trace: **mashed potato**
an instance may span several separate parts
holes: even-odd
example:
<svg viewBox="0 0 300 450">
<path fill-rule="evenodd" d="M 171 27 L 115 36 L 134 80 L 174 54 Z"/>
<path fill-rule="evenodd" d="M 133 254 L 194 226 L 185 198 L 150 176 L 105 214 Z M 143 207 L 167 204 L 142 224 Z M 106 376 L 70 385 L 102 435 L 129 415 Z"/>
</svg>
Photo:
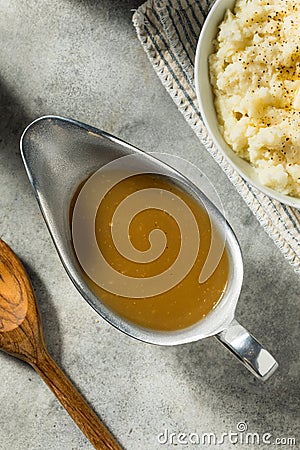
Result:
<svg viewBox="0 0 300 450">
<path fill-rule="evenodd" d="M 265 185 L 285 194 L 300 197 L 300 0 L 237 0 L 234 12 L 227 11 L 215 42 L 215 50 L 209 59 L 211 81 L 215 96 L 215 103 L 221 130 L 225 139 L 234 151 L 247 160 L 255 167 L 261 182 Z"/>
</svg>

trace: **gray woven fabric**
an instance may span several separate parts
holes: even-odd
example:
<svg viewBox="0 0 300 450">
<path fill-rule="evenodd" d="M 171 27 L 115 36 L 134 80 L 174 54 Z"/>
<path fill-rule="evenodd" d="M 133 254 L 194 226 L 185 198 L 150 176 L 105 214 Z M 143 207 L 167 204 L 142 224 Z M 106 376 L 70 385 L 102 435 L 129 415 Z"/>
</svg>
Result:
<svg viewBox="0 0 300 450">
<path fill-rule="evenodd" d="M 198 108 L 194 86 L 194 60 L 197 43 L 201 29 L 212 0 L 149 0 L 134 13 L 133 22 L 142 45 L 151 63 L 166 89 L 189 124 L 210 153 L 221 167 L 266 231 L 273 240 L 296 271 L 300 274 L 300 211 L 281 204 L 258 191 L 241 178 L 238 174 L 224 158 L 212 142 L 202 121 Z"/>
</svg>

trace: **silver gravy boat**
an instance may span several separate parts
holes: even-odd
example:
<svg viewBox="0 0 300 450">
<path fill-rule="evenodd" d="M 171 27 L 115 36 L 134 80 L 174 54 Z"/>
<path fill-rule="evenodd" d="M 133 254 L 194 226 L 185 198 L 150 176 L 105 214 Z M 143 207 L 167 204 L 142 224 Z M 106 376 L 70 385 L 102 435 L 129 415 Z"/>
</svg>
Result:
<svg viewBox="0 0 300 450">
<path fill-rule="evenodd" d="M 53 116 L 45 116 L 34 121 L 25 129 L 20 142 L 22 158 L 40 208 L 63 265 L 73 283 L 84 298 L 102 318 L 121 331 L 132 337 L 148 343 L 171 346 L 196 341 L 213 335 L 222 343 L 259 379 L 265 380 L 273 374 L 278 365 L 272 356 L 234 317 L 243 279 L 243 264 L 240 248 L 232 229 L 219 211 L 192 182 L 170 166 L 113 136 L 95 128 L 71 119 Z M 179 185 L 187 191 L 206 208 L 211 220 L 221 232 L 226 234 L 226 247 L 229 259 L 230 273 L 225 293 L 214 309 L 205 317 L 194 325 L 177 331 L 160 331 L 144 328 L 128 321 L 109 308 L 94 294 L 85 281 L 72 244 L 69 214 L 71 200 L 78 185 L 101 167 L 127 155 L 135 155 L 145 171 L 162 173 L 175 179 Z"/>
</svg>

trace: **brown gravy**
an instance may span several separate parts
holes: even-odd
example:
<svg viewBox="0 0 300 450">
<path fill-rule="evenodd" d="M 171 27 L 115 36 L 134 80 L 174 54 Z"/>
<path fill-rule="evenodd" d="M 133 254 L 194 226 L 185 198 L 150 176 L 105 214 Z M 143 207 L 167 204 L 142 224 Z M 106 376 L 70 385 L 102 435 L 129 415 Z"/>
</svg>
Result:
<svg viewBox="0 0 300 450">
<path fill-rule="evenodd" d="M 163 231 L 166 237 L 166 245 L 164 250 L 156 260 L 147 263 L 135 262 L 125 257 L 116 249 L 112 234 L 114 227 L 114 213 L 119 204 L 128 196 L 142 189 L 160 189 L 163 196 L 165 190 L 173 195 L 166 200 L 172 202 L 172 197 L 178 197 L 189 207 L 193 214 L 199 231 L 200 242 L 195 261 L 189 272 L 178 284 L 166 291 L 149 297 L 139 298 L 130 298 L 110 292 L 98 285 L 82 270 L 85 281 L 98 298 L 117 314 L 138 325 L 151 329 L 166 331 L 182 329 L 190 326 L 202 319 L 214 308 L 223 295 L 229 277 L 229 264 L 226 250 L 224 250 L 216 269 L 206 282 L 200 284 L 198 278 L 209 251 L 211 240 L 211 232 L 210 221 L 207 213 L 193 197 L 176 185 L 167 177 L 149 174 L 139 174 L 124 179 L 110 189 L 108 193 L 104 196 L 97 211 L 95 223 L 95 230 L 98 246 L 107 262 L 117 271 L 128 277 L 144 278 L 153 277 L 167 270 L 175 261 L 181 248 L 182 242 L 180 231 L 180 224 L 167 212 L 168 208 L 161 209 L 149 208 L 138 213 L 128 225 L 125 216 L 123 227 L 129 231 L 129 238 L 133 246 L 143 253 L 149 249 L 149 234 L 154 230 L 158 229 Z M 70 210 L 70 217 L 72 218 L 75 202 L 84 184 L 79 186 L 73 198 Z M 179 204 L 179 217 L 181 215 Z"/>
</svg>

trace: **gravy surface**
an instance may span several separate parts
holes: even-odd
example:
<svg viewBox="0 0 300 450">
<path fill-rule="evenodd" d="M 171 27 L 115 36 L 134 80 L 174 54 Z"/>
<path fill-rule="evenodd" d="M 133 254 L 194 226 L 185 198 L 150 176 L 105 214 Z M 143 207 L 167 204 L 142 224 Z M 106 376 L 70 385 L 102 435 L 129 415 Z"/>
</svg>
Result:
<svg viewBox="0 0 300 450">
<path fill-rule="evenodd" d="M 207 213 L 195 199 L 168 178 L 154 174 L 140 174 L 123 179 L 109 190 L 102 200 L 97 211 L 95 223 L 95 232 L 99 249 L 110 266 L 125 276 L 139 278 L 153 277 L 165 271 L 174 264 L 183 243 L 180 231 L 180 224 L 167 212 L 168 208 L 159 209 L 153 208 L 147 208 L 135 215 L 129 225 L 127 221 L 128 217 L 124 217 L 124 223 L 120 225 L 129 231 L 129 239 L 134 247 L 143 253 L 150 249 L 149 234 L 156 229 L 162 230 L 166 238 L 166 244 L 163 252 L 154 261 L 143 263 L 134 261 L 125 257 L 116 249 L 112 234 L 114 227 L 114 214 L 116 209 L 125 198 L 140 190 L 159 189 L 163 197 L 165 191 L 172 194 L 167 196 L 165 201 L 174 202 L 177 196 L 189 207 L 193 214 L 199 231 L 200 242 L 195 261 L 187 275 L 175 286 L 166 291 L 154 296 L 141 298 L 129 298 L 125 296 L 114 294 L 112 285 L 111 292 L 104 289 L 96 283 L 83 271 L 83 277 L 90 288 L 102 302 L 119 315 L 135 324 L 151 329 L 166 331 L 178 330 L 191 326 L 207 315 L 216 305 L 223 295 L 229 277 L 229 265 L 227 253 L 225 249 L 213 274 L 204 283 L 199 283 L 199 276 L 206 260 L 211 245 L 211 229 L 210 220 Z M 76 200 L 85 182 L 78 188 L 73 198 L 70 210 L 71 219 Z M 181 216 L 180 203 L 178 207 L 179 216 Z M 88 202 L 85 208 L 90 208 Z M 148 205 L 145 199 L 145 207 Z"/>
</svg>

